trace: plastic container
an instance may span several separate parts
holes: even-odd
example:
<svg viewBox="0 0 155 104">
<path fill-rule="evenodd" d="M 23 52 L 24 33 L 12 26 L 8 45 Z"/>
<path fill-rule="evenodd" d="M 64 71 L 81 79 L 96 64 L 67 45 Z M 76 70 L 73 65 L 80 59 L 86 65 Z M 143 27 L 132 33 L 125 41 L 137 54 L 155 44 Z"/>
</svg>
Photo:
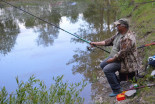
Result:
<svg viewBox="0 0 155 104">
<path fill-rule="evenodd" d="M 122 94 L 118 94 L 116 97 L 117 101 L 125 100 L 125 93 L 120 93 Z"/>
<path fill-rule="evenodd" d="M 134 88 L 137 88 L 139 86 L 136 84 L 134 84 Z"/>
</svg>

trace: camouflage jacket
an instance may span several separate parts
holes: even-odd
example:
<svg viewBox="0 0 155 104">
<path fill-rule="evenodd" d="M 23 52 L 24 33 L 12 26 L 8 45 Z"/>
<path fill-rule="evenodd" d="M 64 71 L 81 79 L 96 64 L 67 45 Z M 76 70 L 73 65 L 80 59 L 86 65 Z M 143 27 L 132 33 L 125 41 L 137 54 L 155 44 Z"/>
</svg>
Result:
<svg viewBox="0 0 155 104">
<path fill-rule="evenodd" d="M 120 49 L 118 53 L 114 55 L 114 58 L 119 61 L 121 62 L 121 68 L 120 72 L 123 73 L 129 73 L 135 71 L 139 69 L 139 64 L 137 56 L 136 40 L 135 35 L 130 31 L 128 31 L 125 35 L 124 34 L 122 38 L 121 36 L 120 43 Z M 113 45 L 113 42 L 118 33 L 117 34 L 110 38 L 105 40 L 105 46 L 108 46 Z"/>
</svg>

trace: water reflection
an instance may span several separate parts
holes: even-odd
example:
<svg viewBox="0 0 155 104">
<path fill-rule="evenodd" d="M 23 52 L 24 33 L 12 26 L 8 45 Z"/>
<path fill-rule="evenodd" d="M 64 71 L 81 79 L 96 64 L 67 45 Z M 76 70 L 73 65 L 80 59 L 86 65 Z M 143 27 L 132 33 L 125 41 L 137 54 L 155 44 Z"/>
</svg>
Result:
<svg viewBox="0 0 155 104">
<path fill-rule="evenodd" d="M 11 12 L 10 11 L 8 12 L 3 9 L 0 9 L 1 14 L 0 19 L 0 28 L 1 26 L 0 30 L 0 34 L 1 32 L 0 37 L 0 53 L 4 54 L 4 55 L 11 51 L 11 50 L 14 46 L 17 36 L 20 31 L 19 32 L 19 27 L 17 21 L 13 20 L 14 17 L 13 17 Z"/>
<path fill-rule="evenodd" d="M 107 56 L 104 52 L 100 50 L 97 50 L 94 52 L 85 51 L 78 49 L 74 52 L 76 53 L 73 57 L 68 63 L 68 64 L 77 63 L 77 65 L 73 65 L 72 72 L 73 70 L 73 74 L 78 73 L 79 73 L 84 75 L 86 80 L 93 84 L 90 85 L 92 86 L 91 89 L 92 94 L 91 96 L 94 101 L 98 101 L 101 100 L 101 102 L 105 100 L 111 100 L 105 95 L 108 95 L 108 90 L 109 92 L 110 88 L 107 81 L 104 76 L 104 74 L 100 68 L 99 65 L 101 61 L 102 60 Z M 113 24 L 113 23 L 116 19 L 116 12 L 117 14 L 116 8 L 104 8 L 103 4 L 104 5 L 109 4 L 109 0 L 104 1 L 100 0 L 99 1 L 91 2 L 88 6 L 88 7 L 83 13 L 83 18 L 86 22 L 87 23 L 79 28 L 78 34 L 84 39 L 92 41 L 101 41 L 105 39 L 110 37 L 116 33 L 115 28 Z M 82 41 L 77 40 L 79 39 L 74 38 L 72 38 L 72 42 L 84 42 Z"/>
<path fill-rule="evenodd" d="M 79 19 L 85 21 L 78 29 L 77 35 L 82 38 L 86 40 L 93 41 L 100 41 L 105 39 L 109 37 L 115 33 L 114 27 L 112 23 L 116 18 L 116 12 L 117 14 L 116 8 L 104 8 L 103 4 L 104 5 L 108 5 L 116 2 L 108 2 L 111 0 L 89 0 L 91 1 L 76 0 L 76 2 L 72 0 L 60 1 L 50 1 L 52 0 L 36 1 L 32 0 L 26 1 L 19 0 L 17 1 L 13 0 L 12 3 L 25 10 L 47 21 L 56 25 L 56 26 L 60 26 L 63 17 L 66 17 L 68 21 L 73 24 L 79 21 Z M 52 46 L 58 37 L 60 30 L 52 26 L 29 15 L 24 13 L 21 11 L 3 4 L 3 6 L 7 7 L 0 9 L 0 33 L 1 31 L 0 38 L 0 53 L 5 54 L 10 53 L 13 48 L 16 42 L 16 40 L 20 31 L 19 25 L 22 24 L 24 25 L 26 29 L 32 29 L 37 35 L 36 41 L 38 46 L 42 45 L 45 47 Z M 73 56 L 67 64 L 68 65 L 72 65 L 72 73 L 74 74 L 79 73 L 84 76 L 85 79 L 91 83 L 91 88 L 92 96 L 91 94 L 92 99 L 98 99 L 96 95 L 100 95 L 99 97 L 106 93 L 108 89 L 108 84 L 105 79 L 103 72 L 100 70 L 99 65 L 100 62 L 107 54 L 102 51 L 97 49 L 93 52 L 83 50 L 83 45 L 82 48 L 77 48 L 74 52 Z M 71 42 L 74 43 L 82 43 L 84 42 L 74 37 L 72 37 Z"/>
<path fill-rule="evenodd" d="M 81 28 L 79 28 L 78 34 L 84 39 L 92 41 L 101 41 L 107 38 L 113 36 L 111 35 L 115 34 L 115 28 L 113 24 L 113 22 L 116 18 L 116 15 L 115 15 L 117 11 L 113 8 L 109 8 L 107 9 L 103 7 L 103 5 L 105 2 L 106 1 L 102 1 L 98 0 L 100 1 L 91 2 L 88 6 L 88 7 L 83 13 L 83 19 L 88 22 L 86 22 L 85 25 L 81 26 Z M 73 73 L 80 72 L 78 73 L 83 73 L 85 76 L 85 73 L 89 73 L 89 71 L 92 72 L 95 68 L 99 69 L 98 65 L 100 60 L 104 58 L 105 54 L 103 51 L 99 50 L 98 50 L 95 52 L 84 51 L 79 49 L 78 48 L 75 52 L 77 53 L 74 55 L 72 60 L 70 60 L 68 64 L 75 63 L 75 62 L 79 64 L 75 66 L 73 66 Z M 72 42 L 83 42 L 76 38 L 72 38 Z M 94 67 L 95 66 L 97 67 Z"/>
<path fill-rule="evenodd" d="M 38 37 L 37 42 L 38 45 L 48 46 L 53 44 L 54 40 L 57 39 L 59 33 L 59 29 L 35 18 L 17 9 L 12 7 L 8 7 L 8 5 L 7 5 L 3 3 L 1 6 L 2 8 L 4 5 L 7 7 L 5 8 L 0 10 L 1 12 L 1 25 L 3 25 L 7 23 L 12 24 L 8 26 L 9 25 L 2 26 L 1 31 L 2 29 L 3 34 L 0 35 L 2 35 L 6 32 L 3 32 L 4 28 L 7 28 L 8 31 L 14 30 L 14 33 L 8 32 L 11 34 L 15 34 L 16 32 L 16 36 L 19 32 L 18 23 L 16 22 L 23 23 L 27 29 L 36 27 L 35 28 L 34 31 L 37 32 L 41 33 L 40 34 Z M 20 5 L 18 7 L 25 10 L 25 11 L 29 12 L 34 15 L 43 19 L 57 26 L 59 26 L 59 25 L 61 21 L 61 17 L 65 16 L 69 19 L 71 23 L 73 23 L 77 22 L 79 14 L 80 13 L 84 10 L 85 6 L 84 5 L 80 5 L 80 6 L 75 2 L 71 2 L 70 0 L 66 1 L 55 1 L 49 4 L 48 2 L 49 2 L 50 1 L 46 0 L 47 2 L 35 1 L 32 2 L 31 0 L 29 1 L 22 1 L 18 2 L 18 3 L 14 1 L 13 4 L 18 5 L 16 4 Z M 2 54 L 7 54 L 5 53 L 10 52 L 11 48 L 13 48 L 13 43 L 12 46 L 8 47 L 7 50 L 3 48 L 6 48 L 4 44 L 4 46 L 1 46 L 1 52 Z M 4 17 L 7 21 L 7 19 L 11 20 L 6 22 L 4 19 Z M 6 36 L 1 36 L 4 38 L 1 40 L 5 40 L 4 37 Z M 7 18 L 5 17 L 2 16 L 7 16 Z M 7 34 L 8 35 L 11 37 L 11 35 Z M 84 7 L 81 9 L 80 7 Z M 15 31 L 16 29 L 17 31 L 17 32 Z M 79 3 L 82 4 L 84 3 Z M 10 45 L 5 45 L 8 46 Z M 40 2 L 40 4 L 38 3 Z M 80 9 L 78 9 L 79 7 Z M 6 42 L 5 44 L 7 44 Z M 15 45 L 15 42 L 14 43 Z M 2 52 L 3 50 L 3 53 Z"/>
</svg>

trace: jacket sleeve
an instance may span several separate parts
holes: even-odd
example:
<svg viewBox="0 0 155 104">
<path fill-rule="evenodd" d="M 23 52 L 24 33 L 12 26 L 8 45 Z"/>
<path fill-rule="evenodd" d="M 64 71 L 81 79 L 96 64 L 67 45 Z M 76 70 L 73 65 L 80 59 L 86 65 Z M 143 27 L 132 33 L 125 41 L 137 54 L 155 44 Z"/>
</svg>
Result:
<svg viewBox="0 0 155 104">
<path fill-rule="evenodd" d="M 123 42 L 120 47 L 120 51 L 116 54 L 114 56 L 115 60 L 121 60 L 125 58 L 129 53 L 130 55 L 130 53 L 134 48 L 133 47 L 132 40 L 128 38 L 124 40 L 123 41 Z M 133 48 L 133 49 L 132 50 L 132 48 Z"/>
<path fill-rule="evenodd" d="M 116 35 L 112 36 L 112 37 L 105 40 L 105 46 L 112 46 L 113 44 L 114 38 L 115 40 Z"/>
</svg>

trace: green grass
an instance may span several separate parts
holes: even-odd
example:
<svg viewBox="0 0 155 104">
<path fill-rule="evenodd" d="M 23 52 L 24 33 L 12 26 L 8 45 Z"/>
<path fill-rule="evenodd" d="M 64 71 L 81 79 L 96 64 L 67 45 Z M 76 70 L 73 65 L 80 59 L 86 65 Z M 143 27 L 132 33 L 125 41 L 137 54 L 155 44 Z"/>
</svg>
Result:
<svg viewBox="0 0 155 104">
<path fill-rule="evenodd" d="M 134 0 L 134 5 L 131 4 L 131 0 L 119 0 L 120 4 L 120 11 L 119 14 L 120 12 L 119 18 L 121 18 L 126 17 L 130 15 L 131 24 L 133 28 L 134 32 L 135 30 L 139 38 L 143 38 L 147 32 L 153 31 L 155 30 L 154 26 L 155 28 L 155 20 L 154 22 L 155 14 L 154 16 L 155 10 L 155 2 L 151 3 L 142 4 L 138 4 L 136 3 L 146 2 L 146 0 Z M 147 2 L 149 1 L 153 1 L 151 0 L 147 0 Z M 127 5 L 125 6 L 121 6 L 122 5 Z"/>
<path fill-rule="evenodd" d="M 119 0 L 120 4 L 120 5 L 125 4 L 123 5 L 128 5 L 126 6 L 120 6 L 120 18 L 122 18 L 127 17 L 130 13 L 131 15 L 130 19 L 131 23 L 131 28 L 135 33 L 136 31 L 137 37 L 137 41 L 138 45 L 143 45 L 144 43 L 139 43 L 141 39 L 142 40 L 145 41 L 145 44 L 147 44 L 151 42 L 155 41 L 155 19 L 154 21 L 155 15 L 154 16 L 155 10 L 155 2 L 151 3 L 141 4 L 136 4 L 137 3 L 146 2 L 146 0 L 134 0 L 135 4 L 135 5 L 129 5 L 131 2 L 131 0 Z M 153 50 L 155 49 L 153 45 L 151 48 L 148 48 L 149 52 L 148 54 L 151 55 L 153 54 Z M 147 2 L 149 1 L 153 1 L 151 0 L 147 0 Z"/>
<path fill-rule="evenodd" d="M 144 103 L 151 104 L 155 103 L 155 100 L 153 99 L 155 99 L 154 86 L 150 87 L 151 88 L 147 87 L 140 89 L 137 95 L 138 95 L 138 99 L 142 99 L 146 102 Z M 143 78 L 139 79 L 137 83 L 142 86 L 145 86 L 149 83 L 155 83 L 155 81 L 153 77 L 151 76 L 150 75 L 153 70 L 153 67 L 149 67 L 147 70 L 148 74 Z"/>
<path fill-rule="evenodd" d="M 140 4 L 139 4 L 132 6 L 126 4 L 130 4 L 131 0 L 119 0 L 120 4 L 125 4 L 128 6 L 120 6 L 120 14 L 119 18 L 125 18 L 129 16 L 130 13 L 130 17 L 129 18 L 131 22 L 131 28 L 137 35 L 137 46 L 138 46 L 150 43 L 154 41 L 155 41 L 155 19 L 155 14 L 154 16 L 155 10 L 155 1 L 154 3 Z M 155 103 L 155 98 L 154 87 L 149 88 L 147 87 L 145 88 L 139 89 L 137 94 L 135 95 L 138 97 L 134 97 L 134 98 L 130 100 L 133 101 L 135 103 L 137 103 L 137 100 L 141 100 L 145 101 L 146 104 L 151 104 Z M 147 69 L 147 74 L 144 78 L 138 79 L 138 80 L 137 84 L 140 86 L 144 86 L 148 84 L 149 83 L 155 83 L 154 77 L 153 79 L 150 75 L 150 74 L 154 68 L 150 67 L 151 68 Z M 151 45 L 153 46 L 145 47 L 144 50 L 140 52 L 143 53 L 142 62 L 143 60 L 143 65 L 147 64 L 148 57 L 151 56 L 155 55 L 155 45 Z M 135 3 L 146 2 L 146 0 L 134 0 Z M 151 0 L 147 0 L 147 2 L 149 1 L 153 1 Z"/>
</svg>

